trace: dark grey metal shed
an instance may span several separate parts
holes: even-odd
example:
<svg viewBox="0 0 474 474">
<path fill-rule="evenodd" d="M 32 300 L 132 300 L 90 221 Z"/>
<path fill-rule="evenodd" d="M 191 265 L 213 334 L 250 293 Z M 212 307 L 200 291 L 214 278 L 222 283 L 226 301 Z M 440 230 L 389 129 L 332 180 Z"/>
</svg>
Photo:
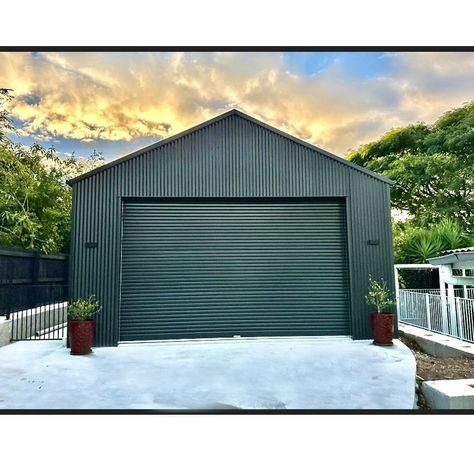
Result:
<svg viewBox="0 0 474 474">
<path fill-rule="evenodd" d="M 104 306 L 97 323 L 96 346 L 111 346 L 123 341 L 245 336 L 319 336 L 350 335 L 357 339 L 371 338 L 365 297 L 369 274 L 385 280 L 394 288 L 389 189 L 390 180 L 287 134 L 236 110 L 232 110 L 202 124 L 110 163 L 70 181 L 73 191 L 73 223 L 71 253 L 71 292 L 73 298 L 95 294 Z"/>
</svg>

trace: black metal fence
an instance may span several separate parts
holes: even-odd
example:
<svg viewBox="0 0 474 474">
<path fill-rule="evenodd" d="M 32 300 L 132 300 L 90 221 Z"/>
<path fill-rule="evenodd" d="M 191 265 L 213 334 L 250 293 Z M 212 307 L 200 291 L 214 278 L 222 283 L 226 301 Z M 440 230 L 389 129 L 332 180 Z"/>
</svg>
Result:
<svg viewBox="0 0 474 474">
<path fill-rule="evenodd" d="M 67 327 L 67 311 L 68 285 L 30 285 L 14 286 L 10 285 L 6 287 L 0 286 L 0 300 L 7 299 L 11 301 L 2 304 L 11 308 L 5 315 L 11 322 L 11 341 L 46 339 L 61 339 L 66 335 Z"/>
<path fill-rule="evenodd" d="M 68 298 L 68 255 L 45 255 L 35 251 L 2 247 L 0 245 L 0 315 L 12 320 L 12 340 L 47 339 L 60 339 L 65 335 L 66 305 Z"/>
</svg>

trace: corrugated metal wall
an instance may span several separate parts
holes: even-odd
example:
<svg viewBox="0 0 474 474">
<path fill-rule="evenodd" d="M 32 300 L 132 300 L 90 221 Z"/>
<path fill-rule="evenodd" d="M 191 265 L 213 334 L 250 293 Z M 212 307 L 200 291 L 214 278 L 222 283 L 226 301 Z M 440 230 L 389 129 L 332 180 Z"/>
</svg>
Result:
<svg viewBox="0 0 474 474">
<path fill-rule="evenodd" d="M 102 315 L 97 322 L 96 342 L 98 346 L 114 345 L 118 342 L 120 283 L 121 213 L 122 197 L 346 197 L 349 255 L 351 302 L 353 336 L 358 339 L 371 337 L 368 319 L 369 310 L 365 302 L 368 274 L 386 279 L 393 289 L 393 263 L 390 220 L 389 186 L 378 179 L 340 163 L 318 152 L 258 125 L 238 115 L 230 115 L 205 127 L 74 183 L 73 188 L 73 229 L 71 253 L 71 289 L 73 298 L 93 293 L 101 300 L 103 307 Z M 367 240 L 378 240 L 380 245 L 368 245 Z"/>
</svg>

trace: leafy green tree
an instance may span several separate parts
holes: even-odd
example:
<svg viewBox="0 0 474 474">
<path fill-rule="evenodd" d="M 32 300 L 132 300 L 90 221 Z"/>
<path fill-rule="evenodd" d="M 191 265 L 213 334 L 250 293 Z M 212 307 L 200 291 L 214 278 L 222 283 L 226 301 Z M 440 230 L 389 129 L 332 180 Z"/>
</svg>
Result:
<svg viewBox="0 0 474 474">
<path fill-rule="evenodd" d="M 0 148 L 0 244 L 39 250 L 46 253 L 66 251 L 68 246 L 70 223 L 71 196 L 62 174 L 54 168 L 47 170 L 41 162 L 52 158 L 56 159 L 54 150 L 47 150 L 36 144 L 29 147 L 22 147 L 18 145 L 11 144 Z"/>
<path fill-rule="evenodd" d="M 396 181 L 391 191 L 392 204 L 394 208 L 407 211 L 414 223 L 421 227 L 437 222 L 443 218 L 452 218 L 460 222 L 467 231 L 474 232 L 474 101 L 460 108 L 449 111 L 432 125 L 417 124 L 389 131 L 380 139 L 348 154 L 349 160 L 382 174 Z"/>
<path fill-rule="evenodd" d="M 5 88 L 0 88 L 0 143 L 4 142 L 6 138 L 6 133 L 15 130 L 10 120 L 6 106 L 7 103 L 12 100 L 13 97 L 11 93 L 11 89 Z"/>
<path fill-rule="evenodd" d="M 72 197 L 71 190 L 65 181 L 104 163 L 102 155 L 94 150 L 93 157 L 89 160 L 77 160 L 72 154 L 68 159 L 59 157 L 54 148 L 46 149 L 37 143 L 28 147 L 13 143 L 7 136 L 8 132 L 14 131 L 6 111 L 2 109 L 11 97 L 10 90 L 0 88 L 0 244 L 5 245 L 38 250 L 45 253 L 67 252 L 69 247 Z"/>
</svg>

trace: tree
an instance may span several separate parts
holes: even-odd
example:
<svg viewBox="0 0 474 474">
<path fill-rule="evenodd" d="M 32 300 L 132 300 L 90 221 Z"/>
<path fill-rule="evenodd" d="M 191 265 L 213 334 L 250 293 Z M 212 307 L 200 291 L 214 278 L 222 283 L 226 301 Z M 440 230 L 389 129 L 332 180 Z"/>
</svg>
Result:
<svg viewBox="0 0 474 474">
<path fill-rule="evenodd" d="M 382 174 L 397 182 L 390 190 L 393 208 L 408 211 L 413 223 L 421 227 L 437 222 L 443 218 L 452 218 L 460 222 L 464 229 L 474 232 L 474 101 L 460 108 L 449 111 L 440 117 L 433 125 L 417 124 L 389 131 L 381 139 L 363 146 L 347 155 L 349 160 Z"/>
<path fill-rule="evenodd" d="M 13 99 L 12 93 L 11 95 L 12 90 L 7 88 L 0 88 L 0 143 L 4 142 L 6 138 L 6 133 L 15 130 L 11 122 L 8 114 L 8 110 L 6 108 L 6 104 Z"/>
<path fill-rule="evenodd" d="M 66 251 L 68 246 L 70 223 L 71 195 L 61 173 L 54 168 L 49 170 L 43 166 L 42 161 L 46 159 L 56 158 L 54 150 L 47 150 L 36 144 L 25 148 L 14 144 L 0 147 L 0 244 L 39 250 L 46 253 Z"/>
<path fill-rule="evenodd" d="M 78 160 L 72 155 L 67 158 L 60 158 L 54 148 L 47 149 L 36 143 L 28 147 L 13 143 L 7 136 L 7 131 L 14 131 L 7 113 L 0 108 L 0 244 L 5 245 L 38 250 L 45 253 L 68 252 L 70 235 L 72 194 L 66 180 L 96 167 L 104 163 L 102 155 L 94 150 L 91 160 Z M 8 90 L 0 89 L 0 107 L 4 107 L 11 96 Z"/>
</svg>

